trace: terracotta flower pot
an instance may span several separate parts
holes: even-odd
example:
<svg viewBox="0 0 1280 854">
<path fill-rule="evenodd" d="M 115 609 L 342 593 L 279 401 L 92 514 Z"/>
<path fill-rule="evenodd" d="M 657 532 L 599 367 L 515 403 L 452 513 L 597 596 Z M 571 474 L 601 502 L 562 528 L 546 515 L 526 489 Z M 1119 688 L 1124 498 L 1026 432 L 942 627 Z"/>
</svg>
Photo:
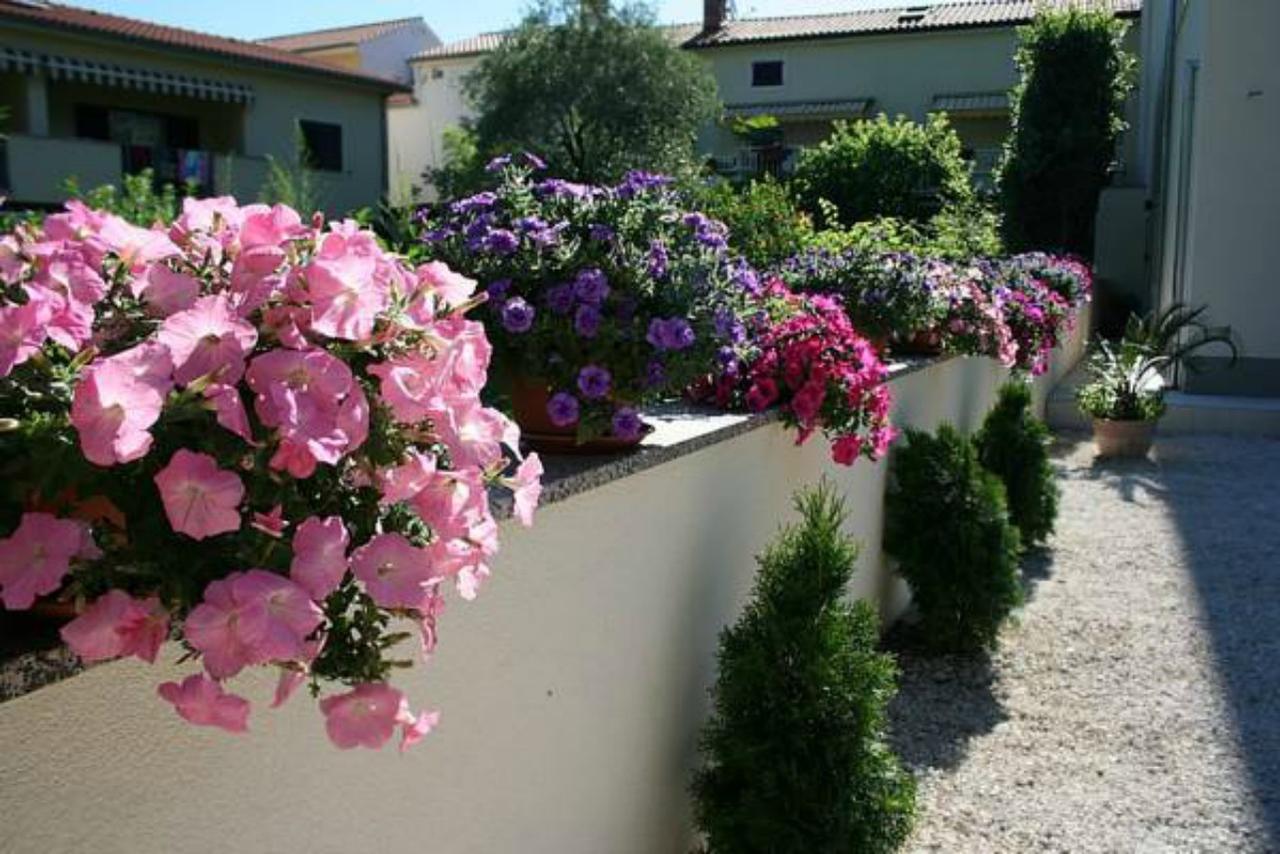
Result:
<svg viewBox="0 0 1280 854">
<path fill-rule="evenodd" d="M 892 348 L 894 352 L 905 355 L 928 356 L 936 356 L 942 352 L 942 336 L 938 330 L 920 330 L 903 340 L 895 340 Z"/>
<path fill-rule="evenodd" d="M 558 426 L 551 421 L 547 408 L 552 393 L 549 384 L 539 379 L 520 376 L 512 379 L 511 396 L 515 419 L 520 426 L 523 440 L 533 449 L 541 453 L 564 454 L 613 454 L 625 452 L 639 445 L 647 431 L 633 438 L 625 439 L 610 435 L 596 437 L 583 441 L 578 441 L 576 425 Z"/>
<path fill-rule="evenodd" d="M 1113 420 L 1094 418 L 1093 423 L 1093 430 L 1096 452 L 1099 457 L 1142 458 L 1146 456 L 1151 448 L 1156 422 L 1149 420 Z"/>
</svg>

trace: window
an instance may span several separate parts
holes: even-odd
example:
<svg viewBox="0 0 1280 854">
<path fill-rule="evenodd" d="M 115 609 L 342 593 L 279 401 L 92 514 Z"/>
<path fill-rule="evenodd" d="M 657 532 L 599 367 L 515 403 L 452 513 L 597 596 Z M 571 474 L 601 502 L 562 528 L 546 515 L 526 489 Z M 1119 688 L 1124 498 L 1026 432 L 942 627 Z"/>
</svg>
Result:
<svg viewBox="0 0 1280 854">
<path fill-rule="evenodd" d="M 752 87 L 774 87 L 783 85 L 783 61 L 764 61 L 762 62 L 754 62 L 752 66 Z"/>
<path fill-rule="evenodd" d="M 299 124 L 308 155 L 309 162 L 312 168 L 320 171 L 341 172 L 343 167 L 342 130 L 340 125 L 303 119 Z"/>
</svg>

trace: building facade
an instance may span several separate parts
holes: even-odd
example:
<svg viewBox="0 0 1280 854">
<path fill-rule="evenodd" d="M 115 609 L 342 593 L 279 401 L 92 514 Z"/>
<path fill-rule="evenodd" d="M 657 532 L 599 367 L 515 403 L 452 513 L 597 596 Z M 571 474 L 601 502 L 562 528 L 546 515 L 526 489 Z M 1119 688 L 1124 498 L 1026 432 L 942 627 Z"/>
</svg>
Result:
<svg viewBox="0 0 1280 854">
<path fill-rule="evenodd" d="M 1166 306 L 1173 302 L 1208 305 L 1208 323 L 1230 330 L 1241 350 L 1241 359 L 1232 369 L 1192 371 L 1179 379 L 1188 392 L 1280 397 L 1280 276 L 1270 255 L 1270 243 L 1280 232 L 1280 67 L 1273 40 L 1280 31 L 1280 5 L 1272 0 L 1148 0 L 1144 45 L 1142 117 L 1139 165 L 1147 211 L 1147 305 Z M 1222 367 L 1221 358 L 1210 357 L 1201 368 Z"/>
<path fill-rule="evenodd" d="M 728 15 L 728 0 L 704 0 L 704 17 L 699 23 L 666 27 L 672 40 L 697 54 L 710 66 L 726 109 L 724 119 L 702 132 L 699 147 L 726 174 L 788 171 L 800 149 L 825 139 L 836 119 L 856 120 L 882 113 L 923 121 L 932 112 L 945 112 L 958 133 L 980 184 L 988 180 L 1010 127 L 1008 92 L 1019 80 L 1014 60 L 1018 27 L 1030 21 L 1043 2 L 1012 0 L 890 8 L 831 14 L 736 20 Z M 502 33 L 491 33 L 425 50 L 412 58 L 417 147 L 406 158 L 406 168 L 420 172 L 443 162 L 443 129 L 461 124 L 470 115 L 460 83 L 486 53 L 501 43 Z M 778 133 L 767 142 L 747 141 L 733 131 L 733 119 L 769 115 L 779 120 Z M 1139 47 L 1141 0 L 1104 0 L 1115 13 L 1133 22 L 1127 41 L 1134 52 Z M 1129 138 L 1117 159 L 1124 164 L 1134 154 Z"/>
<path fill-rule="evenodd" d="M 270 47 L 60 5 L 0 0 L 0 103 L 7 112 L 0 181 L 11 205 L 53 206 L 67 198 L 66 181 L 71 176 L 83 188 L 120 183 L 122 176 L 150 167 L 162 181 L 196 184 L 201 193 L 231 193 L 244 200 L 256 199 L 268 175 L 271 157 L 288 164 L 296 162 L 299 139 L 310 149 L 320 204 L 334 214 L 378 202 L 388 183 L 385 100 L 405 86 L 364 72 L 344 70 Z"/>
</svg>

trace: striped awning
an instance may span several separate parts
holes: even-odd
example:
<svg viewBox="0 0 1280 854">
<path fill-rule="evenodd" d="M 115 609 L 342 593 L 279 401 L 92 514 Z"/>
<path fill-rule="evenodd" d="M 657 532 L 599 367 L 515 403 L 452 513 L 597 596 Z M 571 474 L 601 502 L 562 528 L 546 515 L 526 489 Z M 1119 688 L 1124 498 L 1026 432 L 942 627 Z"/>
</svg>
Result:
<svg viewBox="0 0 1280 854">
<path fill-rule="evenodd" d="M 828 119 L 858 117 L 865 116 L 873 102 L 870 98 L 793 102 L 780 102 L 745 104 L 730 104 L 725 107 L 726 115 L 736 118 L 749 118 L 763 116 L 772 116 L 780 119 Z"/>
<path fill-rule="evenodd" d="M 1009 98 L 1006 92 L 999 92 L 946 94 L 937 95 L 933 98 L 932 111 L 952 113 L 1003 113 L 1009 111 Z"/>
<path fill-rule="evenodd" d="M 35 53 L 9 48 L 0 48 L 0 71 L 14 71 L 30 74 L 43 71 L 53 80 L 62 80 L 133 89 L 147 92 L 206 100 L 239 103 L 251 103 L 254 98 L 253 86 L 227 81 L 172 73 L 63 56 Z"/>
</svg>

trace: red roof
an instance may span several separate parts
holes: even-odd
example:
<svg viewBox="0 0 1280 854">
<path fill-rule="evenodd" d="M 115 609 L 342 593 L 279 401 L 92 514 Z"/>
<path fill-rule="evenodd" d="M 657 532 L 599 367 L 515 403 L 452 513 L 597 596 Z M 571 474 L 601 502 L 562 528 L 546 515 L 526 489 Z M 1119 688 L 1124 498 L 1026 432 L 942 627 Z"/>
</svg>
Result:
<svg viewBox="0 0 1280 854">
<path fill-rule="evenodd" d="M 316 60 L 258 43 L 223 37 L 60 4 L 11 0 L 0 0 L 0 22 L 30 23 L 38 27 L 55 27 L 66 30 L 110 37 L 168 48 L 340 79 L 352 83 L 375 86 L 385 91 L 409 91 L 403 84 L 371 74 L 339 69 Z"/>
<path fill-rule="evenodd" d="M 288 34 L 258 39 L 259 43 L 290 51 L 307 51 L 347 45 L 361 44 L 391 32 L 408 27 L 418 27 L 430 35 L 430 30 L 420 16 L 365 24 Z"/>
</svg>

